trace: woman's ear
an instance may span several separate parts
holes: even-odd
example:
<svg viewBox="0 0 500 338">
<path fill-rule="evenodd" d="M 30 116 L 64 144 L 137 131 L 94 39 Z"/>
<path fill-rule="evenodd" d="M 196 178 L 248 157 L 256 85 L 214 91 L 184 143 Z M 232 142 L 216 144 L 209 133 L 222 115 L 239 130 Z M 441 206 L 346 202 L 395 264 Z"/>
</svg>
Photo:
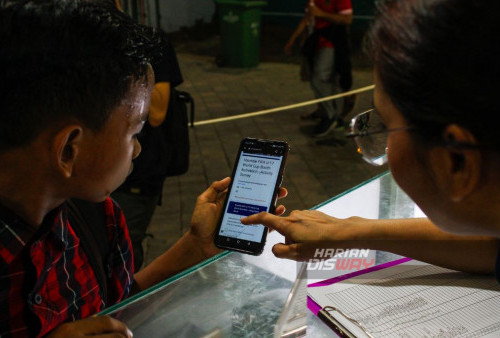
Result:
<svg viewBox="0 0 500 338">
<path fill-rule="evenodd" d="M 446 127 L 442 134 L 444 142 L 450 144 L 451 146 L 436 147 L 430 150 L 430 164 L 433 168 L 435 176 L 436 183 L 443 193 L 448 196 L 451 201 L 456 202 L 462 201 L 476 189 L 479 183 L 481 175 L 481 164 L 482 158 L 480 152 L 476 150 L 463 148 L 459 146 L 454 147 L 453 144 L 476 144 L 477 142 L 473 134 L 467 129 L 458 125 L 454 124 Z"/>
<path fill-rule="evenodd" d="M 59 172 L 66 178 L 68 178 L 72 176 L 74 165 L 79 153 L 80 144 L 82 137 L 83 130 L 81 126 L 77 125 L 68 125 L 58 131 L 53 139 L 52 148 L 52 154 L 53 162 Z"/>
</svg>

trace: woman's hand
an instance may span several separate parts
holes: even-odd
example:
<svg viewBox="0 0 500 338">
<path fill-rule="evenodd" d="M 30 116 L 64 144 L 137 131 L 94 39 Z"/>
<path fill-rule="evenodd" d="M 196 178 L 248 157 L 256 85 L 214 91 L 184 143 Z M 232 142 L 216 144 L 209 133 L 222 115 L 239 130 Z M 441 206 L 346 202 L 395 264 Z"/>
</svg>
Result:
<svg viewBox="0 0 500 338">
<path fill-rule="evenodd" d="M 358 217 L 354 217 L 347 219 L 340 219 L 329 216 L 321 212 L 312 210 L 306 210 L 302 211 L 292 211 L 288 217 L 280 217 L 264 212 L 246 217 L 241 220 L 243 224 L 262 224 L 276 231 L 285 236 L 285 243 L 276 244 L 273 248 L 273 253 L 280 258 L 286 258 L 301 261 L 313 258 L 317 249 L 326 248 L 339 248 L 348 249 L 357 238 L 357 233 L 362 225 L 368 221 Z M 362 244 L 358 240 L 357 244 Z"/>
</svg>

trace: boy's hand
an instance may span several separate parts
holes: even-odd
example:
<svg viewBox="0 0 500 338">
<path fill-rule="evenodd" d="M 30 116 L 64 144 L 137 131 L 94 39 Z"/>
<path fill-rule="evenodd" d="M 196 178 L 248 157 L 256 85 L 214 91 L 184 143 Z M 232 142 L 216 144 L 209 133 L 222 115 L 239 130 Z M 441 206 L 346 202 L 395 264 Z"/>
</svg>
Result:
<svg viewBox="0 0 500 338">
<path fill-rule="evenodd" d="M 95 316 L 73 322 L 65 323 L 59 326 L 47 336 L 51 338 L 66 337 L 81 337 L 90 336 L 97 337 L 104 336 L 109 337 L 132 338 L 133 334 L 132 333 L 123 322 L 108 316 Z"/>
<path fill-rule="evenodd" d="M 221 213 L 226 193 L 231 179 L 227 177 L 222 180 L 213 182 L 210 187 L 201 194 L 197 199 L 193 213 L 190 226 L 190 233 L 200 246 L 205 257 L 208 258 L 222 251 L 214 246 L 213 242 L 214 234 L 216 225 Z"/>
<path fill-rule="evenodd" d="M 224 201 L 230 181 L 229 177 L 222 180 L 214 182 L 208 189 L 199 196 L 196 203 L 191 221 L 190 232 L 192 237 L 200 247 L 205 257 L 208 258 L 223 251 L 214 245 L 214 236 L 217 224 L 221 214 Z M 276 206 L 275 215 L 282 215 L 285 211 L 285 207 L 281 205 Z M 278 199 L 286 197 L 288 191 L 284 188 L 280 188 L 278 195 Z"/>
</svg>

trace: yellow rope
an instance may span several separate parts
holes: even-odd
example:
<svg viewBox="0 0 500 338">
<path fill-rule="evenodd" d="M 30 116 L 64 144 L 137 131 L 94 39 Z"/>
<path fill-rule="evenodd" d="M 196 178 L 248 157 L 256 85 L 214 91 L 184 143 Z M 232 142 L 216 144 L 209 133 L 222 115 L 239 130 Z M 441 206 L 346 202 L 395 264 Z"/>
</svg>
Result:
<svg viewBox="0 0 500 338">
<path fill-rule="evenodd" d="M 373 90 L 375 86 L 373 85 L 360 88 L 339 94 L 312 100 L 290 105 L 268 109 L 255 112 L 241 114 L 237 115 L 218 118 L 200 121 L 194 123 L 194 126 L 198 126 L 202 125 L 211 124 L 252 117 L 293 109 L 325 101 L 333 100 L 341 98 L 347 96 L 371 90 Z"/>
</svg>

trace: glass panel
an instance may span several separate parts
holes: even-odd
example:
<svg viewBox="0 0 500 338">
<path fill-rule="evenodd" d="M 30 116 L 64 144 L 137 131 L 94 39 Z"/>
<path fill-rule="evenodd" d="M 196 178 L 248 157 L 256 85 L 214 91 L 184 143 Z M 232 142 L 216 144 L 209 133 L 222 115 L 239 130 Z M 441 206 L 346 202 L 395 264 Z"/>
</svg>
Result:
<svg viewBox="0 0 500 338">
<path fill-rule="evenodd" d="M 275 325 L 290 294 L 290 290 L 296 278 L 299 266 L 295 261 L 276 259 L 271 251 L 273 245 L 284 240 L 277 232 L 271 232 L 262 256 L 254 256 L 225 252 L 206 261 L 102 312 L 124 321 L 137 337 L 203 337 L 214 332 L 222 337 L 272 337 Z M 422 216 L 414 204 L 397 186 L 388 173 L 384 173 L 313 208 L 336 217 L 343 218 L 355 215 L 370 218 L 385 218 Z M 331 331 L 309 314 L 307 333 L 316 336 L 331 336 Z M 376 252 L 376 264 L 395 258 L 382 252 Z"/>
<path fill-rule="evenodd" d="M 181 273 L 177 274 L 154 286 L 135 295 L 130 297 L 123 301 L 110 307 L 98 313 L 102 315 L 114 312 L 118 309 L 122 308 L 138 301 L 159 291 L 170 284 L 194 272 L 231 253 L 230 251 L 225 251 L 190 268 L 185 270 Z"/>
<path fill-rule="evenodd" d="M 312 209 L 316 210 L 320 210 L 320 208 L 326 205 L 330 205 L 331 203 L 332 202 L 337 200 L 341 198 L 346 195 L 350 194 L 351 192 L 359 190 L 364 187 L 370 184 L 371 182 L 376 181 L 380 179 L 385 176 L 390 176 L 388 172 L 384 172 L 380 174 L 350 189 L 349 189 L 342 193 L 333 197 L 330 199 L 311 208 Z M 374 197 L 378 198 L 378 196 L 371 196 Z M 354 215 L 353 213 L 351 216 Z"/>
<path fill-rule="evenodd" d="M 188 276 L 171 282 L 163 287 L 155 290 L 146 297 L 141 298 L 121 309 L 111 312 L 112 316 L 125 322 L 137 337 L 201 337 L 219 329 L 223 337 L 243 337 L 247 336 L 258 337 L 272 336 L 274 328 L 293 282 L 243 260 L 242 255 L 234 253 L 220 258 L 214 264 L 210 264 L 194 271 Z"/>
</svg>

